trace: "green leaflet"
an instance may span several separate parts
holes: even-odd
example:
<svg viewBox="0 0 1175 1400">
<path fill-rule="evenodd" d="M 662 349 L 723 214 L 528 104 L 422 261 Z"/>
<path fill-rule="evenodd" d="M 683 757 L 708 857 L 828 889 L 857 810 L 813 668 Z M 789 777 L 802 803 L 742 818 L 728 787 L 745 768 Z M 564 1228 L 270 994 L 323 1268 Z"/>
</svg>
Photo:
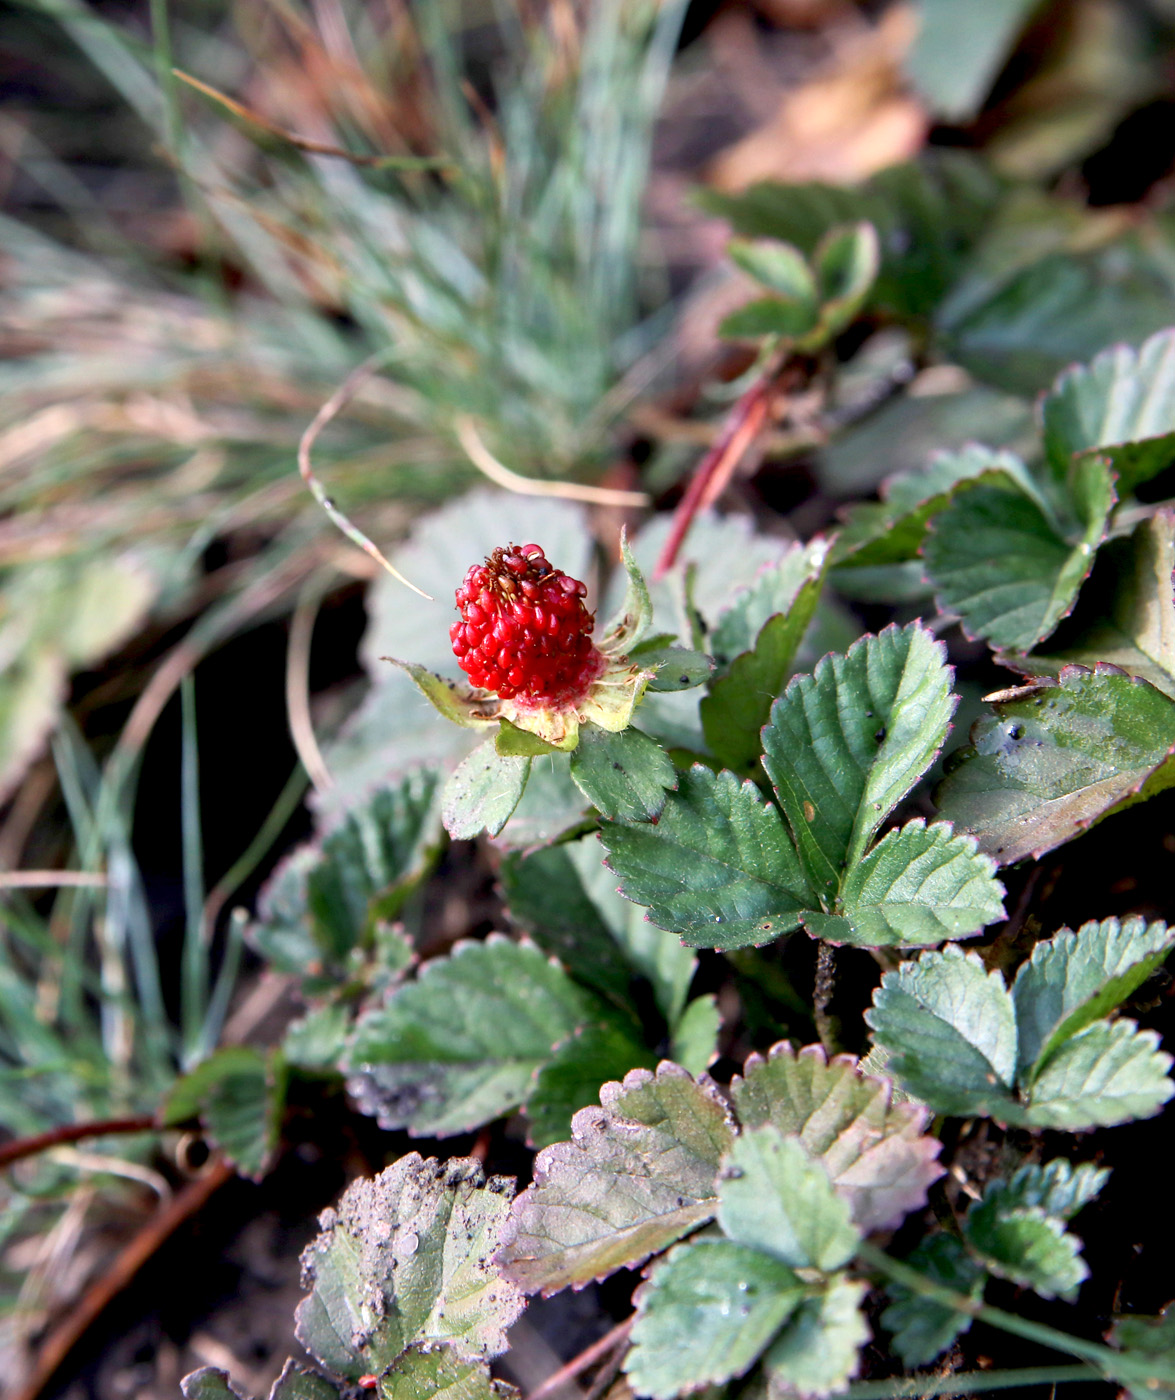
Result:
<svg viewBox="0 0 1175 1400">
<path fill-rule="evenodd" d="M 1063 929 L 1052 947 L 1042 942 L 1009 991 L 998 973 L 987 973 L 978 958 L 950 945 L 940 953 L 927 953 L 884 976 L 867 1020 L 905 1089 L 937 1112 L 962 1116 L 986 1114 L 1006 1123 L 1071 1130 L 1123 1122 L 1155 1113 L 1175 1092 L 1167 1073 L 1172 1059 L 1158 1050 L 1158 1037 L 1126 1020 L 1110 1021 L 1104 1017 L 1153 968 L 1170 947 L 1164 925 L 1148 930 L 1137 920 L 1122 928 L 1113 920 L 1083 926 L 1075 936 Z"/>
<path fill-rule="evenodd" d="M 473 839 L 484 830 L 494 837 L 502 830 L 518 805 L 529 776 L 532 759 L 528 757 L 500 754 L 494 738 L 485 741 L 461 762 L 446 782 L 443 798 L 443 816 L 445 828 L 453 839 Z"/>
<path fill-rule="evenodd" d="M 515 943 L 498 934 L 485 941 L 457 943 L 450 956 L 425 963 L 416 980 L 395 988 L 384 1005 L 368 1011 L 357 1023 L 346 1058 L 350 1089 L 364 1111 L 371 1113 L 387 1128 L 406 1128 L 414 1134 L 444 1136 L 472 1129 L 522 1104 L 531 1092 L 534 1074 L 552 1058 L 555 1047 L 585 1025 L 611 1019 L 606 1008 L 533 945 Z"/>
<path fill-rule="evenodd" d="M 278 1146 L 285 1095 L 286 1067 L 280 1049 L 267 1055 L 250 1046 L 230 1046 L 219 1049 L 176 1082 L 165 1099 L 160 1116 L 163 1123 L 176 1126 L 198 1117 L 210 1139 L 221 1148 L 227 1159 L 243 1173 L 258 1179 L 263 1176 Z"/>
<path fill-rule="evenodd" d="M 801 912 L 811 898 L 791 844 L 777 810 L 764 801 L 752 783 L 741 783 L 730 773 L 715 774 L 698 764 L 679 776 L 678 789 L 667 802 L 657 826 L 605 824 L 600 833 L 624 896 L 649 907 L 652 922 L 680 933 L 688 946 L 732 948 L 764 943 L 799 926 Z"/>
<path fill-rule="evenodd" d="M 1004 865 L 1041 854 L 1076 836 L 1111 811 L 1159 792 L 1175 780 L 1175 702 L 1143 681 L 1101 664 L 1092 669 L 1065 666 L 1056 680 L 1043 679 L 990 696 L 994 714 L 975 723 L 970 744 L 950 757 L 947 775 L 935 795 L 943 816 L 976 838 L 980 849 Z"/>
<path fill-rule="evenodd" d="M 772 707 L 770 724 L 764 732 L 764 764 L 787 816 L 808 879 L 825 908 L 834 900 L 844 869 L 859 860 L 885 818 L 928 767 L 944 739 L 955 703 L 942 647 L 919 623 L 900 629 L 891 626 L 877 636 L 863 638 L 843 656 L 824 657 L 811 676 L 796 677 Z"/>
<path fill-rule="evenodd" d="M 605 818 L 615 821 L 653 821 L 661 814 L 668 791 L 677 786 L 676 770 L 667 753 L 657 742 L 632 726 L 614 733 L 586 723 L 580 729 L 578 746 L 571 755 L 570 766 L 571 777 L 587 799 Z"/>
</svg>

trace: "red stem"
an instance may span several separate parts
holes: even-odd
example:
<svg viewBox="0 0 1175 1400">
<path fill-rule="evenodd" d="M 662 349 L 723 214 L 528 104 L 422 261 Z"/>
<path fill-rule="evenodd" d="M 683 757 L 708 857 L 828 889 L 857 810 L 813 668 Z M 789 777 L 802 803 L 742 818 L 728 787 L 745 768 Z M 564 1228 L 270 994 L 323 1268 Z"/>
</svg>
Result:
<svg viewBox="0 0 1175 1400">
<path fill-rule="evenodd" d="M 714 501 L 724 488 L 737 466 L 765 427 L 782 361 L 776 356 L 733 406 L 717 438 L 697 467 L 686 491 L 674 514 L 672 529 L 654 570 L 654 580 L 659 579 L 672 567 L 696 514 Z"/>
<path fill-rule="evenodd" d="M 75 1142 L 94 1137 L 149 1131 L 160 1127 L 154 1115 L 140 1116 L 61 1126 L 39 1134 L 15 1140 L 0 1146 L 0 1170 L 20 1160 L 57 1146 Z"/>
</svg>

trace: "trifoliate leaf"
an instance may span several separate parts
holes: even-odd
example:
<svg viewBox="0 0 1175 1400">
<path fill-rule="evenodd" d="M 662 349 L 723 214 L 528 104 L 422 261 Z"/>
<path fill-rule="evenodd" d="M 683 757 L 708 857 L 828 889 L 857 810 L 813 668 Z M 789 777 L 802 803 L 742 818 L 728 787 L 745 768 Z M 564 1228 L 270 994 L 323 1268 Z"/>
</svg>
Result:
<svg viewBox="0 0 1175 1400">
<path fill-rule="evenodd" d="M 377 923 L 395 918 L 409 894 L 429 873 L 443 840 L 440 822 L 440 773 L 434 769 L 421 769 L 380 790 L 348 811 L 321 843 L 302 847 L 280 866 L 261 894 L 258 920 L 249 930 L 249 938 L 277 969 L 303 978 L 310 992 L 328 991 L 355 971 L 350 959 L 369 950 Z"/>
<path fill-rule="evenodd" d="M 1075 934 L 1067 928 L 1037 944 L 1029 961 L 1021 966 L 1012 988 L 1019 1033 L 1019 1064 L 1022 1075 L 1040 1069 L 1063 1042 L 1094 1021 L 1103 1018 L 1128 998 L 1164 960 L 1175 944 L 1175 931 L 1158 921 L 1149 924 L 1137 916 L 1123 921 L 1112 919 L 1084 924 Z"/>
<path fill-rule="evenodd" d="M 670 1051 L 673 1060 L 694 1075 L 702 1074 L 717 1056 L 717 1042 L 722 1020 L 716 997 L 710 993 L 690 1001 L 673 1028 Z"/>
<path fill-rule="evenodd" d="M 1092 458 L 1077 464 L 1078 479 L 1070 485 L 1076 516 L 1072 532 L 1063 532 L 1054 515 L 1010 480 L 985 482 L 960 491 L 931 523 L 921 551 L 940 612 L 957 614 L 967 635 L 986 639 L 992 646 L 1025 652 L 1050 634 L 1073 607 L 1079 589 L 1092 568 L 1095 552 L 1105 537 L 1109 513 L 1116 501 L 1112 477 L 1104 459 Z"/>
<path fill-rule="evenodd" d="M 347 1054 L 348 1087 L 363 1111 L 377 1117 L 383 1127 L 442 1137 L 478 1127 L 525 1102 L 537 1070 L 551 1058 L 554 1047 L 585 1024 L 608 1019 L 600 1004 L 534 946 L 493 935 L 484 942 L 458 942 L 450 956 L 425 962 L 416 980 L 396 987 L 384 1005 L 368 1012 L 358 1023 Z"/>
<path fill-rule="evenodd" d="M 279 1051 L 267 1056 L 253 1047 L 229 1046 L 216 1051 L 175 1083 L 165 1100 L 160 1119 L 167 1125 L 179 1124 L 198 1117 L 211 1140 L 223 1150 L 225 1157 L 243 1173 L 259 1179 L 265 1172 L 279 1143 L 281 1121 L 285 1100 L 285 1065 Z"/>
<path fill-rule="evenodd" d="M 860 1309 L 867 1290 L 866 1284 L 841 1277 L 830 1282 L 819 1296 L 807 1299 L 788 1321 L 764 1358 L 769 1400 L 789 1400 L 793 1397 L 823 1397 L 844 1388 L 859 1368 L 859 1350 L 870 1337 L 870 1330 Z"/>
<path fill-rule="evenodd" d="M 789 1267 L 765 1253 L 725 1240 L 709 1238 L 678 1246 L 652 1268 L 650 1279 L 637 1294 L 638 1311 L 624 1368 L 636 1393 L 656 1400 L 671 1400 L 681 1393 L 745 1373 L 806 1296 L 806 1286 Z"/>
<path fill-rule="evenodd" d="M 663 809 L 668 791 L 677 787 L 677 773 L 669 754 L 655 741 L 632 726 L 613 734 L 587 723 L 580 728 L 578 746 L 572 754 L 570 768 L 572 778 L 588 800 L 606 819 L 624 822 L 656 821 Z"/>
<path fill-rule="evenodd" d="M 695 1082 L 683 1069 L 666 1062 L 655 1075 L 640 1069 L 600 1089 L 600 1109 L 583 1108 L 573 1119 L 571 1140 L 542 1149 L 534 1161 L 534 1184 L 517 1197 L 497 1260 L 505 1277 L 529 1293 L 582 1286 L 617 1269 L 636 1265 L 711 1218 L 717 1208 L 716 1181 L 721 1159 L 735 1137 L 731 1119 L 719 1094 L 707 1084 Z"/>
<path fill-rule="evenodd" d="M 484 830 L 493 837 L 500 832 L 518 805 L 529 775 L 532 759 L 498 754 L 494 739 L 483 743 L 463 760 L 446 782 L 443 797 L 443 817 L 445 828 L 453 839 L 473 839 Z"/>
<path fill-rule="evenodd" d="M 1166 507 L 1139 524 L 1128 538 L 1110 540 L 1099 552 L 1096 566 L 1072 617 L 1064 622 L 1047 644 L 1028 655 L 1009 654 L 1001 657 L 1001 663 L 1028 675 L 1055 675 L 1067 664 L 1093 665 L 1099 662 L 1111 664 L 1152 684 L 1175 700 L 1175 511 Z"/>
<path fill-rule="evenodd" d="M 600 907 L 584 884 L 571 855 L 587 842 L 545 847 L 527 855 L 509 854 L 500 867 L 501 891 L 512 921 L 545 951 L 554 956 L 580 981 L 619 1005 L 628 1005 L 632 969 L 617 957 L 617 943 Z M 595 863 L 602 867 L 601 851 L 593 840 Z M 633 906 L 615 897 L 628 911 Z M 604 871 L 613 886 L 616 879 Z"/>
<path fill-rule="evenodd" d="M 1117 1124 L 1154 1115 L 1175 1093 L 1175 1085 L 1168 1076 L 1173 1058 L 1159 1049 L 1159 1037 L 1153 1031 L 1139 1031 L 1134 1022 L 1124 1019 L 1112 1022 L 1101 1019 L 1060 1044 L 1030 1084 L 1027 1111 L 1007 1121 L 1070 1131 Z"/>
<path fill-rule="evenodd" d="M 1175 460 L 1175 332 L 1166 329 L 1148 339 L 1138 350 L 1118 344 L 1097 355 L 1088 365 L 1077 365 L 1063 373 L 1041 402 L 1045 452 L 1056 479 L 1064 481 L 1074 456 L 1095 453 L 1109 458 L 1124 492 L 1131 491 Z"/>
<path fill-rule="evenodd" d="M 1071 1300 L 1089 1270 L 1079 1256 L 1080 1241 L 1064 1229 L 1065 1222 L 1098 1193 L 1110 1173 L 1087 1163 L 1074 1170 L 1065 1159 L 1058 1159 L 1043 1167 L 1031 1164 L 1019 1169 L 1010 1180 L 989 1182 L 981 1200 L 971 1205 L 963 1222 L 964 1238 L 991 1271 L 1048 1297 L 1061 1296 Z"/>
<path fill-rule="evenodd" d="M 943 646 L 918 622 L 904 628 L 888 627 L 881 634 L 860 639 L 845 655 L 824 657 L 812 675 L 795 677 L 771 709 L 771 722 L 763 733 L 765 766 L 784 808 L 810 882 L 826 905 L 831 903 L 845 868 L 860 860 L 881 823 L 927 769 L 943 741 L 955 703 Z"/>
<path fill-rule="evenodd" d="M 948 822 L 928 825 L 917 819 L 887 833 L 844 877 L 835 915 L 809 912 L 803 918 L 810 933 L 829 942 L 871 946 L 911 946 L 938 943 L 948 938 L 972 936 L 1004 915 L 1002 885 L 994 879 L 995 861 L 977 852 L 974 838 L 954 835 Z"/>
<path fill-rule="evenodd" d="M 1044 679 L 987 697 L 995 712 L 972 727 L 970 745 L 950 757 L 947 776 L 935 795 L 941 810 L 959 831 L 973 833 L 982 850 L 1004 865 L 1040 855 L 1077 835 L 1106 814 L 1162 790 L 1175 781 L 1175 704 L 1158 690 L 1109 666 L 1063 668 L 1057 680 Z"/>
<path fill-rule="evenodd" d="M 978 957 L 949 944 L 942 952 L 925 953 L 884 976 L 865 1019 L 890 1055 L 889 1066 L 907 1089 L 937 1112 L 962 1116 L 985 1113 L 1001 1118 L 1015 1102 L 1012 1097 L 1017 1059 L 1017 1036 L 1013 1001 L 998 972 L 987 973 Z"/>
<path fill-rule="evenodd" d="M 378 1400 L 516 1400 L 518 1392 L 506 1383 L 494 1380 L 486 1363 L 481 1360 L 462 1359 L 449 1347 L 410 1346 L 379 1379 Z"/>
<path fill-rule="evenodd" d="M 729 658 L 729 669 L 712 683 L 699 708 L 707 744 L 722 764 L 742 776 L 750 776 L 757 768 L 762 747 L 761 730 L 769 719 L 771 704 L 781 692 L 791 672 L 793 662 L 811 622 L 820 597 L 829 550 L 827 541 L 817 540 L 806 546 L 795 546 L 738 598 L 718 624 L 711 643 L 719 658 Z"/>
<path fill-rule="evenodd" d="M 821 1046 L 810 1046 L 795 1054 L 786 1040 L 773 1047 L 765 1057 L 753 1053 L 745 1063 L 742 1077 L 734 1078 L 731 1089 L 739 1119 L 748 1131 L 769 1123 L 786 1135 L 795 1136 L 824 1168 L 838 1196 L 848 1204 L 853 1220 L 864 1231 L 897 1227 L 906 1214 L 925 1205 L 928 1186 L 944 1173 L 936 1161 L 942 1144 L 924 1132 L 930 1114 L 920 1106 L 893 1103 L 890 1081 L 865 1075 L 851 1056 L 841 1055 L 828 1062 Z"/>
<path fill-rule="evenodd" d="M 513 1186 L 508 1177 L 485 1179 L 476 1159 L 456 1158 L 443 1164 L 411 1152 L 375 1178 L 359 1180 L 347 1189 L 337 1206 L 320 1217 L 323 1231 L 302 1256 L 303 1286 L 310 1291 L 296 1312 L 298 1340 L 323 1364 L 348 1379 L 383 1370 L 412 1344 L 447 1343 L 457 1357 L 469 1360 L 498 1355 L 506 1349 L 506 1330 L 522 1311 L 525 1300 L 489 1263 L 509 1210 Z"/>
<path fill-rule="evenodd" d="M 600 836 L 608 850 L 608 864 L 618 877 L 623 896 L 648 907 L 650 919 L 660 927 L 678 932 L 687 946 L 729 949 L 764 943 L 799 926 L 801 910 L 813 903 L 794 851 L 778 813 L 748 780 L 741 784 L 729 771 L 716 775 L 699 764 L 679 775 L 678 791 L 670 794 L 657 825 L 604 825 Z"/>
<path fill-rule="evenodd" d="M 541 1148 L 569 1137 L 574 1114 L 582 1108 L 597 1103 L 601 1086 L 607 1082 L 621 1080 L 633 1068 L 655 1068 L 658 1056 L 641 1041 L 636 1024 L 622 1026 L 610 1023 L 583 1026 L 555 1048 L 551 1058 L 538 1069 L 526 1106 L 531 1145 Z"/>
<path fill-rule="evenodd" d="M 926 1297 L 895 1281 L 886 1285 L 891 1302 L 881 1317 L 882 1324 L 892 1333 L 894 1350 L 908 1368 L 928 1365 L 970 1328 L 972 1320 L 967 1314 Z M 968 1252 L 956 1235 L 937 1233 L 918 1244 L 906 1261 L 909 1266 L 932 1281 L 978 1301 L 982 1296 L 986 1281 L 985 1270 Z"/>
<path fill-rule="evenodd" d="M 793 1268 L 814 1268 L 828 1273 L 843 1266 L 853 1257 L 861 1234 L 852 1222 L 848 1203 L 838 1196 L 822 1163 L 811 1155 L 797 1136 L 784 1136 L 772 1123 L 743 1130 L 725 1157 L 719 1180 L 718 1221 L 729 1238 L 750 1248 L 764 1250 Z"/>
</svg>

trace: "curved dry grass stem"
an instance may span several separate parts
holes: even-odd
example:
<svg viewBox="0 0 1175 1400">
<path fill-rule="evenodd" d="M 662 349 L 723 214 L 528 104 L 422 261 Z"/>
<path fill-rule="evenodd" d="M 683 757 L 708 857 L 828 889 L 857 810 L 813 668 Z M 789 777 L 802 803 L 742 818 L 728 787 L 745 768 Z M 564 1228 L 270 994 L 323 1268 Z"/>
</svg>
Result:
<svg viewBox="0 0 1175 1400">
<path fill-rule="evenodd" d="M 644 492 L 598 487 L 568 482 L 547 482 L 524 477 L 507 468 L 493 456 L 478 433 L 473 419 L 467 415 L 458 415 L 454 421 L 454 429 L 459 442 L 474 466 L 497 485 L 518 494 L 541 496 L 581 501 L 590 504 L 609 506 L 649 506 L 651 498 Z"/>
<path fill-rule="evenodd" d="M 311 714 L 309 688 L 309 666 L 313 630 L 325 588 L 324 579 L 311 577 L 302 587 L 291 622 L 288 645 L 285 682 L 287 713 L 291 737 L 300 760 L 315 789 L 321 792 L 333 787 L 333 780 L 315 736 Z"/>
<path fill-rule="evenodd" d="M 24 871 L 0 872 L 0 889 L 22 888 L 106 887 L 107 877 L 104 873 L 88 871 L 32 870 Z"/>
<path fill-rule="evenodd" d="M 365 535 L 338 509 L 312 470 L 311 450 L 323 428 L 333 420 L 384 361 L 389 352 L 384 350 L 372 355 L 351 372 L 339 387 L 320 408 L 302 436 L 297 451 L 297 460 L 300 474 L 316 500 L 336 526 L 355 544 L 376 561 L 391 575 L 421 597 L 429 601 L 434 599 L 402 575 L 386 558 L 374 543 Z"/>
</svg>

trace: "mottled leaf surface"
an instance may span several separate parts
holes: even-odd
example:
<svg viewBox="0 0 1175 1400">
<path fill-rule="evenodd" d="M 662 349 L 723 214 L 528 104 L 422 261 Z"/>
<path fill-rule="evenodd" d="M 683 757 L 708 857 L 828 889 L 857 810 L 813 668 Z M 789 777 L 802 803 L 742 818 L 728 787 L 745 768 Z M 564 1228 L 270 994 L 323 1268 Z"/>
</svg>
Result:
<svg viewBox="0 0 1175 1400">
<path fill-rule="evenodd" d="M 522 1104 L 529 1095 L 536 1071 L 551 1058 L 554 1047 L 587 1023 L 606 1018 L 600 1003 L 534 946 L 493 935 L 484 942 L 458 942 L 450 956 L 425 962 L 416 980 L 395 988 L 384 1005 L 370 1010 L 358 1023 L 348 1053 L 349 1088 L 364 1111 L 375 1115 L 386 1129 L 407 1128 L 412 1134 L 444 1136 L 475 1128 Z"/>
<path fill-rule="evenodd" d="M 573 1119 L 571 1140 L 544 1148 L 535 1159 L 534 1184 L 517 1197 L 498 1260 L 505 1276 L 527 1292 L 550 1293 L 569 1286 L 580 1287 L 621 1267 L 632 1267 L 713 1217 L 717 1206 L 716 1180 L 722 1157 L 733 1141 L 734 1131 L 727 1109 L 714 1089 L 693 1079 L 680 1067 L 666 1063 L 654 1074 L 640 1069 L 600 1089 L 600 1108 L 583 1108 Z"/>
<path fill-rule="evenodd" d="M 805 1285 L 790 1268 L 772 1256 L 728 1240 L 706 1238 L 674 1249 L 652 1269 L 651 1276 L 638 1295 L 638 1311 L 632 1334 L 632 1348 L 625 1362 L 625 1371 L 638 1395 L 670 1400 L 684 1391 L 723 1381 L 746 1372 L 805 1297 Z"/>
<path fill-rule="evenodd" d="M 718 1220 L 727 1237 L 750 1248 L 761 1249 L 795 1269 L 836 1270 L 851 1261 L 861 1234 L 852 1221 L 849 1205 L 836 1191 L 821 1161 L 809 1153 L 797 1136 L 784 1136 L 771 1122 L 742 1131 L 725 1156 L 719 1182 Z"/>
<path fill-rule="evenodd" d="M 1175 766 L 1168 761 L 1175 750 L 1175 704 L 1158 690 L 1111 667 L 1096 666 L 1092 671 L 1079 666 L 1065 667 L 1057 680 L 1043 679 L 990 697 L 994 712 L 973 725 L 970 745 L 950 757 L 947 775 L 935 796 L 942 813 L 960 831 L 975 835 L 980 849 L 1004 865 L 1037 856 L 1073 838 L 1110 811 L 1163 789 L 1175 780 Z"/>
<path fill-rule="evenodd" d="M 942 1144 L 924 1132 L 930 1114 L 919 1106 L 893 1103 L 891 1082 L 861 1072 L 854 1058 L 843 1054 L 828 1061 L 822 1046 L 810 1046 L 797 1053 L 783 1040 L 763 1056 L 752 1054 L 731 1086 L 736 1111 L 746 1130 L 770 1124 L 784 1134 L 796 1137 L 828 1175 L 837 1194 L 848 1204 L 853 1220 L 864 1231 L 896 1227 L 909 1212 L 924 1206 L 928 1187 L 943 1174 L 937 1159 Z"/>
</svg>

